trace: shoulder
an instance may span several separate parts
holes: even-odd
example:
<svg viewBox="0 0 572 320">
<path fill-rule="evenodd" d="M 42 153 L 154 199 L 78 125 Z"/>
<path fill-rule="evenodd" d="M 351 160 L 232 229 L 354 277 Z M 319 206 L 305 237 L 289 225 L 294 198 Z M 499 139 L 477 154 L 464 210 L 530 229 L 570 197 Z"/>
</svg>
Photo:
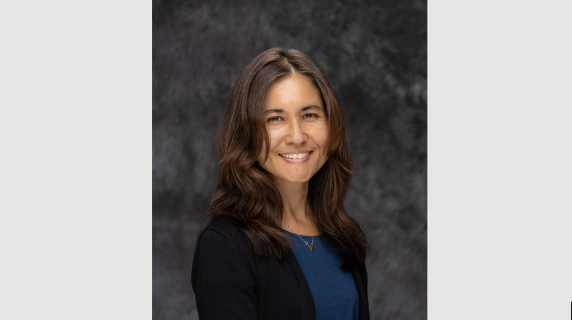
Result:
<svg viewBox="0 0 572 320">
<path fill-rule="evenodd" d="M 245 248 L 248 248 L 248 244 L 244 236 L 238 227 L 236 222 L 230 217 L 220 216 L 215 218 L 206 225 L 203 231 L 199 240 L 199 246 L 205 242 L 210 242 L 215 239 L 226 240 L 221 242 L 230 242 L 233 246 L 237 246 Z"/>
<path fill-rule="evenodd" d="M 220 315 L 221 310 L 232 310 L 237 306 L 227 305 L 222 308 L 219 300 L 230 301 L 237 296 L 248 297 L 249 301 L 255 301 L 255 294 L 257 279 L 257 264 L 244 237 L 232 219 L 227 217 L 218 217 L 210 220 L 203 230 L 196 246 L 191 271 L 191 281 L 196 297 L 200 316 L 202 308 L 202 314 Z M 252 318 L 239 316 L 238 318 Z M 224 316 L 225 319 L 230 317 Z"/>
<path fill-rule="evenodd" d="M 251 260 L 252 255 L 250 248 L 246 239 L 238 227 L 236 223 L 231 217 L 220 216 L 210 220 L 203 230 L 198 240 L 195 250 L 193 265 L 195 268 L 198 264 L 225 263 L 238 260 Z"/>
<path fill-rule="evenodd" d="M 238 229 L 235 222 L 234 222 L 232 218 L 225 216 L 219 216 L 211 220 L 206 227 L 205 225 L 205 231 L 214 231 L 220 233 L 224 235 L 229 235 L 234 232 Z"/>
</svg>

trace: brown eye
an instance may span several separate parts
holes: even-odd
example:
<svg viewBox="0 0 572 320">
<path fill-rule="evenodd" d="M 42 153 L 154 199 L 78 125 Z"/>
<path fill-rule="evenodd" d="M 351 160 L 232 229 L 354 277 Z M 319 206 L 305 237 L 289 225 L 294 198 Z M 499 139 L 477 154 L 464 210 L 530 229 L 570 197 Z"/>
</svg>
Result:
<svg viewBox="0 0 572 320">
<path fill-rule="evenodd" d="M 268 122 L 273 122 L 277 121 L 281 119 L 280 117 L 272 117 L 268 119 Z"/>
<path fill-rule="evenodd" d="M 310 114 L 306 114 L 302 117 L 305 118 L 316 118 L 317 116 L 318 115 L 314 114 L 308 113 Z"/>
</svg>

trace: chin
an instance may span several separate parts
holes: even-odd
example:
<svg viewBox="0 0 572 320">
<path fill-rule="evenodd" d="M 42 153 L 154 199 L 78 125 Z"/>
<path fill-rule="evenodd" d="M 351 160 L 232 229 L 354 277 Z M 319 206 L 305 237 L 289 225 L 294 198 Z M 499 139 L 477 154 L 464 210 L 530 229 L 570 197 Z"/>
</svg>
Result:
<svg viewBox="0 0 572 320">
<path fill-rule="evenodd" d="M 308 182 L 311 178 L 311 176 L 307 176 L 307 175 L 305 176 L 295 176 L 297 177 L 291 176 L 286 177 L 284 176 L 280 177 L 281 179 L 282 180 L 291 183 L 304 183 Z"/>
</svg>

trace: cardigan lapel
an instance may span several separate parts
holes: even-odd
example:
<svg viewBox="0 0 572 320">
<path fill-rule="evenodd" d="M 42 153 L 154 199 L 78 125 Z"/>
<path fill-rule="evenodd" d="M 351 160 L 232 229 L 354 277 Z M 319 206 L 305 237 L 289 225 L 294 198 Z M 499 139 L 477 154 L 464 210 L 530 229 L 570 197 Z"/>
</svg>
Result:
<svg viewBox="0 0 572 320">
<path fill-rule="evenodd" d="M 290 250 L 286 257 L 286 259 L 292 268 L 297 279 L 299 290 L 299 294 L 302 313 L 302 320 L 315 320 L 315 307 L 311 291 L 300 266 L 292 250 Z M 369 309 L 367 298 L 367 293 L 366 293 L 362 277 L 360 274 L 359 267 L 357 266 L 351 269 L 358 294 L 359 302 L 359 320 L 370 320 Z"/>
<path fill-rule="evenodd" d="M 286 259 L 292 268 L 296 277 L 298 284 L 300 301 L 302 313 L 302 320 L 315 320 L 315 307 L 312 294 L 308 284 L 301 268 L 292 250 L 286 255 Z"/>
</svg>

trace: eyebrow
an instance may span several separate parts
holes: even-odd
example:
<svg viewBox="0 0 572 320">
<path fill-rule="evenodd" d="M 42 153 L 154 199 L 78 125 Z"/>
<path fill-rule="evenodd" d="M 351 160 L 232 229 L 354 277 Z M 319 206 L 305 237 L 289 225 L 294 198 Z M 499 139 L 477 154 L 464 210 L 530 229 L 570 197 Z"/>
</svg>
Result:
<svg viewBox="0 0 572 320">
<path fill-rule="evenodd" d="M 301 111 L 306 111 L 310 109 L 317 109 L 321 111 L 322 109 L 322 107 L 315 105 L 309 105 L 311 106 L 307 106 L 301 109 Z M 265 114 L 270 113 L 283 113 L 284 111 L 284 109 L 269 109 L 264 112 Z"/>
</svg>

